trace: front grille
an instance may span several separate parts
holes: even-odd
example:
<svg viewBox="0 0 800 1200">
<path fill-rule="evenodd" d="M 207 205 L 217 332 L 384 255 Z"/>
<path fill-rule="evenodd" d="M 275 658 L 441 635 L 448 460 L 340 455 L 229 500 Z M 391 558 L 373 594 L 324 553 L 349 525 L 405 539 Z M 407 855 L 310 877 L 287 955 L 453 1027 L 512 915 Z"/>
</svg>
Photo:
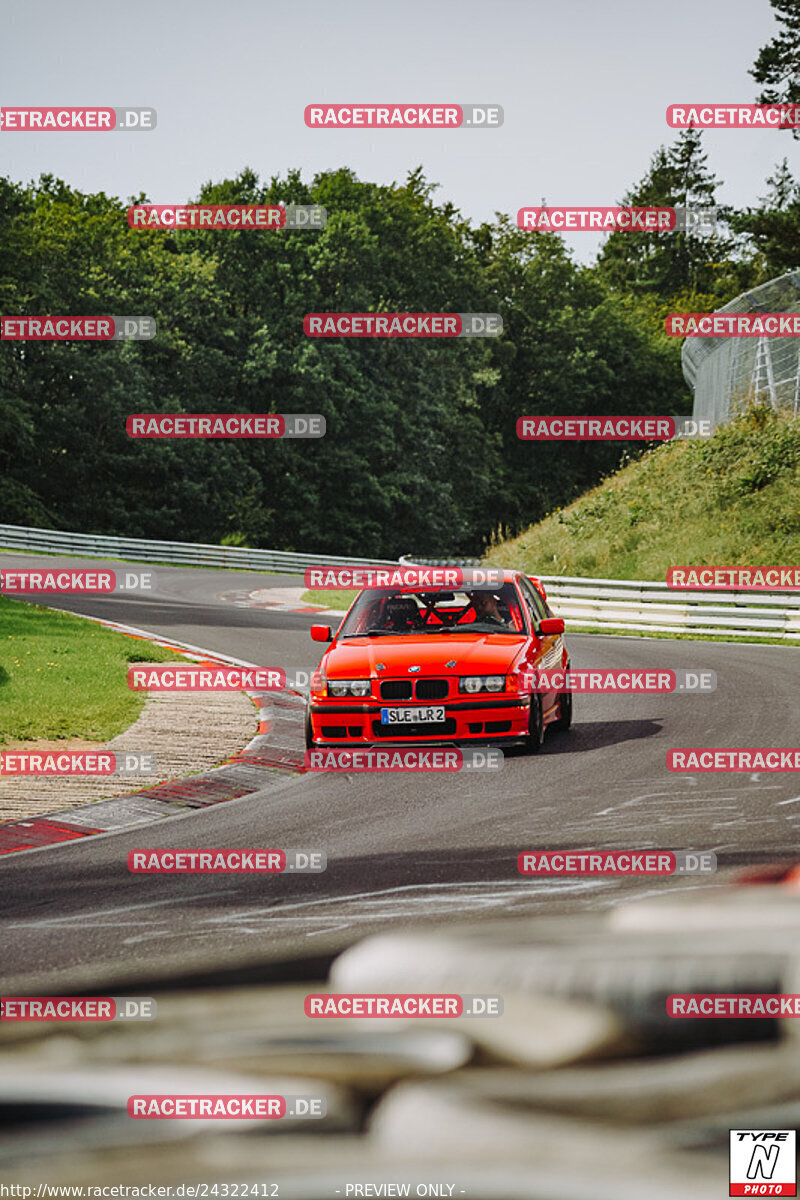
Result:
<svg viewBox="0 0 800 1200">
<path fill-rule="evenodd" d="M 449 682 L 447 679 L 425 678 L 417 681 L 415 687 L 415 695 L 417 699 L 431 700 L 444 698 L 448 696 L 449 688 Z"/>
<path fill-rule="evenodd" d="M 411 724 L 401 724 L 384 725 L 379 721 L 372 721 L 373 736 L 377 739 L 397 740 L 403 738 L 417 737 L 453 736 L 456 731 L 456 719 L 448 718 L 443 722 Z"/>
<path fill-rule="evenodd" d="M 340 726 L 322 725 L 321 730 L 322 736 L 328 738 L 345 738 L 347 735 L 347 726 Z"/>
<path fill-rule="evenodd" d="M 406 700 L 412 698 L 412 685 L 410 680 L 387 680 L 380 683 L 380 695 L 382 699 L 389 700 Z"/>
</svg>

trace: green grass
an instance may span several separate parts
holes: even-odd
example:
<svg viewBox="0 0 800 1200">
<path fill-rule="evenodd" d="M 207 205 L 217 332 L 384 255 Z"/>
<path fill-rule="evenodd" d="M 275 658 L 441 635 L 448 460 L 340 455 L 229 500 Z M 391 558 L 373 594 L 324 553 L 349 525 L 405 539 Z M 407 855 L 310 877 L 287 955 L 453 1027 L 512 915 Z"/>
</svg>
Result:
<svg viewBox="0 0 800 1200">
<path fill-rule="evenodd" d="M 126 675 L 130 661 L 169 661 L 179 656 L 155 644 L 116 633 L 89 620 L 0 596 L 0 745 L 19 740 L 78 738 L 101 742 L 119 734 L 137 718 L 144 705 L 144 695 L 128 690 Z"/>
<path fill-rule="evenodd" d="M 300 601 L 304 604 L 316 604 L 327 608 L 346 611 L 358 594 L 358 589 L 352 590 L 343 590 L 323 589 L 321 590 L 309 590 L 303 593 Z"/>
<path fill-rule="evenodd" d="M 564 509 L 557 510 L 517 537 L 492 546 L 485 562 L 537 574 L 617 579 L 664 580 L 669 567 L 684 565 L 800 565 L 800 418 L 792 419 L 762 407 L 754 407 L 706 440 L 664 444 L 629 464 Z M 611 634 L 605 627 L 574 627 L 574 633 L 601 633 L 607 636 L 679 638 L 685 640 L 756 642 L 798 648 L 795 642 L 768 636 L 681 634 L 618 630 Z M 308 591 L 302 601 L 334 608 L 348 608 L 355 592 Z M 717 593 L 714 602 L 725 605 L 725 593 Z"/>
<path fill-rule="evenodd" d="M 706 440 L 662 445 L 630 464 L 567 507 L 553 513 L 517 537 L 492 547 L 486 558 L 488 563 L 545 575 L 587 576 L 618 579 L 663 580 L 670 565 L 800 565 L 800 418 L 790 419 L 763 408 L 754 408 Z"/>
</svg>

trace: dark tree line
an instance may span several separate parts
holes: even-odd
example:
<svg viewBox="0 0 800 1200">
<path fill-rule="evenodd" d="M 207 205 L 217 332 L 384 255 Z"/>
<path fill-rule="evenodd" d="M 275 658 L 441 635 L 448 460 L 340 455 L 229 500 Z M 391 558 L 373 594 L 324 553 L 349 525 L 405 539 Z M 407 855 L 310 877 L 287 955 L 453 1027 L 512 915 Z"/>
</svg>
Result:
<svg viewBox="0 0 800 1200">
<path fill-rule="evenodd" d="M 778 168 L 760 208 L 726 215 L 717 237 L 612 234 L 592 267 L 577 266 L 556 234 L 519 232 L 505 217 L 475 229 L 415 171 L 402 186 L 377 186 L 340 169 L 306 183 L 295 173 L 263 183 L 252 171 L 204 187 L 196 200 L 208 203 L 317 203 L 327 207 L 330 221 L 322 232 L 135 231 L 128 228 L 123 201 L 100 193 L 88 196 L 47 175 L 28 187 L 0 178 L 0 310 L 4 314 L 149 314 L 158 320 L 155 340 L 114 344 L 5 342 L 0 346 L 0 521 L 133 536 L 246 544 L 369 556 L 404 553 L 477 553 L 498 530 L 514 533 L 573 498 L 618 464 L 625 447 L 610 444 L 530 445 L 515 438 L 516 417 L 530 413 L 657 413 L 687 411 L 689 396 L 680 371 L 679 344 L 663 334 L 663 315 L 671 307 L 712 308 L 763 278 L 797 265 L 800 192 L 785 164 Z M 319 441 L 132 441 L 124 432 L 127 414 L 141 412 L 321 412 L 327 419 L 327 436 Z M 500 340 L 309 339 L 303 334 L 302 317 L 310 311 L 500 312 L 506 329 Z M 706 169 L 700 135 L 690 130 L 656 154 L 647 175 L 623 199 L 634 204 L 715 203 L 718 184 Z"/>
</svg>

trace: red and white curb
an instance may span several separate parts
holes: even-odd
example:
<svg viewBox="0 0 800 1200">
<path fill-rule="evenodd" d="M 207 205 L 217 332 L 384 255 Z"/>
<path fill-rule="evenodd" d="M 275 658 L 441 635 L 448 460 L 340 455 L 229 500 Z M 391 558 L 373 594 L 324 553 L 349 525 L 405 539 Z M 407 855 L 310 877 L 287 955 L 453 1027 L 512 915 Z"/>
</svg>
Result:
<svg viewBox="0 0 800 1200">
<path fill-rule="evenodd" d="M 203 773 L 150 786 L 138 791 L 37 817 L 0 824 L 0 855 L 35 849 L 154 822 L 165 817 L 184 815 L 192 808 L 200 808 L 230 800 L 261 790 L 272 781 L 285 779 L 285 773 L 303 774 L 304 746 L 302 720 L 304 701 L 300 694 L 289 690 L 262 692 L 243 689 L 258 709 L 259 721 L 258 731 L 245 748 L 226 763 Z M 78 616 L 130 637 L 164 647 L 186 658 L 257 669 L 257 665 L 206 650 L 190 644 L 171 641 L 137 628 L 75 612 Z"/>
<path fill-rule="evenodd" d="M 240 607 L 269 611 L 277 611 L 343 617 L 347 609 L 332 609 L 312 604 L 303 604 L 298 597 L 307 589 L 275 588 L 276 589 L 240 590 L 220 594 L 217 598 Z"/>
</svg>

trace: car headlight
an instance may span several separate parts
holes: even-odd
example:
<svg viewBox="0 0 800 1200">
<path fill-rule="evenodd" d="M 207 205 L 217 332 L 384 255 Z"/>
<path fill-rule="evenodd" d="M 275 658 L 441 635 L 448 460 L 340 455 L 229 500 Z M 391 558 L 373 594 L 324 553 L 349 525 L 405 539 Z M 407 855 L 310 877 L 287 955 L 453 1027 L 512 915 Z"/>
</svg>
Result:
<svg viewBox="0 0 800 1200">
<path fill-rule="evenodd" d="M 371 691 L 371 679 L 344 680 L 330 680 L 329 678 L 327 687 L 328 695 L 332 697 L 344 697 L 350 695 L 357 697 L 365 697 L 370 695 Z"/>
<path fill-rule="evenodd" d="M 499 692 L 504 690 L 505 684 L 505 676 L 499 675 L 493 676 L 476 676 L 462 677 L 459 682 L 459 691 L 471 694 L 479 693 L 483 691 L 490 692 Z"/>
</svg>

